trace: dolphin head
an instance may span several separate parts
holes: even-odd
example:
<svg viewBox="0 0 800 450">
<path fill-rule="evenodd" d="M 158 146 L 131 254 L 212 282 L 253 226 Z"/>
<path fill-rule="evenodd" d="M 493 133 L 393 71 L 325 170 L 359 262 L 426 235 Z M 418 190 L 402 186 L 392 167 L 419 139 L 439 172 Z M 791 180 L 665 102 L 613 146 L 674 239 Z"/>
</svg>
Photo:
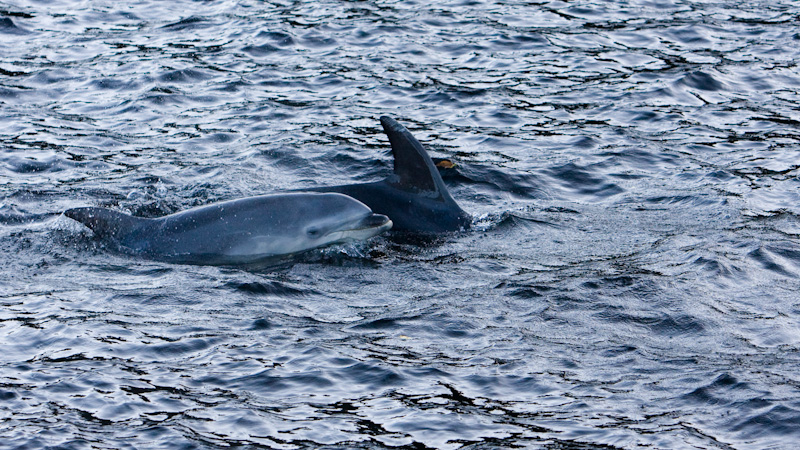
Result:
<svg viewBox="0 0 800 450">
<path fill-rule="evenodd" d="M 392 226 L 392 222 L 387 216 L 373 213 L 371 209 L 359 201 L 343 194 L 329 193 L 320 194 L 314 193 L 311 200 L 306 202 L 304 207 L 310 214 L 304 218 L 304 226 L 300 227 L 303 233 L 298 233 L 295 245 L 304 249 L 308 249 L 335 244 L 367 239 L 389 230 Z"/>
<path fill-rule="evenodd" d="M 233 259 L 248 259 L 260 255 L 279 255 L 296 253 L 333 244 L 367 239 L 389 230 L 392 226 L 392 222 L 387 216 L 373 213 L 371 209 L 359 201 L 346 195 L 337 193 L 295 192 L 254 198 L 251 204 L 238 203 L 241 210 L 234 212 L 231 207 L 227 207 L 230 222 L 230 215 L 235 215 L 241 219 L 248 217 L 240 226 L 232 227 L 240 230 L 247 230 L 247 237 L 237 237 L 224 252 Z"/>
</svg>

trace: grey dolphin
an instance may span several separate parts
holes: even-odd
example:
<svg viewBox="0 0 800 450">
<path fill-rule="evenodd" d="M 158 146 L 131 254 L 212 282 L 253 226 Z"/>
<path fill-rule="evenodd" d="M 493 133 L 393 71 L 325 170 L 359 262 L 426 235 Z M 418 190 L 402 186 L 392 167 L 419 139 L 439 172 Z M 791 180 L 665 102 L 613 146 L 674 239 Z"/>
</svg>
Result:
<svg viewBox="0 0 800 450">
<path fill-rule="evenodd" d="M 338 192 L 352 197 L 364 203 L 376 213 L 386 215 L 393 221 L 393 231 L 429 234 L 458 231 L 468 229 L 471 224 L 471 216 L 459 207 L 448 191 L 438 170 L 422 145 L 406 128 L 390 117 L 384 116 L 379 119 L 390 142 L 394 159 L 394 170 L 392 175 L 381 181 L 369 183 L 337 186 L 317 187 L 307 190 L 321 192 Z"/>
<path fill-rule="evenodd" d="M 136 217 L 106 208 L 89 207 L 70 209 L 64 212 L 66 216 L 84 224 L 100 237 L 118 246 L 121 250 L 168 262 L 200 264 L 245 264 L 337 243 L 367 239 L 391 228 L 392 221 L 384 215 L 375 214 L 364 204 L 350 197 L 336 193 L 298 192 L 258 196 L 228 201 L 202 206 L 154 219 Z"/>
</svg>

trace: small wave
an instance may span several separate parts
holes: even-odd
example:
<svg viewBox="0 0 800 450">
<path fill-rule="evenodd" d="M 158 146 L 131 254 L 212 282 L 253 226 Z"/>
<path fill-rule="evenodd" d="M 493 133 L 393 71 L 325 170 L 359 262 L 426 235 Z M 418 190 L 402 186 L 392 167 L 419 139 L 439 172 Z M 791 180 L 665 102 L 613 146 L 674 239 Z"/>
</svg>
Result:
<svg viewBox="0 0 800 450">
<path fill-rule="evenodd" d="M 714 78 L 711 74 L 701 71 L 697 71 L 690 73 L 679 80 L 678 83 L 685 86 L 705 91 L 719 91 L 724 89 L 723 83 Z"/>
<path fill-rule="evenodd" d="M 36 222 L 41 222 L 59 215 L 61 213 L 46 213 L 40 214 L 18 213 L 10 213 L 0 212 L 0 224 L 9 225 L 15 225 L 28 224 Z M 0 209 L 2 209 L 1 205 Z"/>
<path fill-rule="evenodd" d="M 260 31 L 255 38 L 257 40 L 267 40 L 271 42 L 275 45 L 279 47 L 286 47 L 294 45 L 295 41 L 293 37 L 289 34 L 284 32 L 274 31 Z"/>
<path fill-rule="evenodd" d="M 767 410 L 733 423 L 732 430 L 741 434 L 741 439 L 746 440 L 772 438 L 779 436 L 788 437 L 793 437 L 796 443 L 800 436 L 800 409 L 796 408 L 792 408 L 784 405 L 774 405 Z M 759 407 L 763 408 L 763 403 L 770 403 L 766 401 L 761 402 L 756 402 Z"/>
<path fill-rule="evenodd" d="M 261 318 L 253 321 L 249 330 L 254 331 L 258 331 L 269 330 L 274 328 L 274 324 L 267 319 Z"/>
<path fill-rule="evenodd" d="M 196 16 L 192 16 L 163 26 L 161 28 L 174 31 L 197 30 L 198 29 L 206 28 L 212 25 L 207 19 L 202 17 Z"/>
<path fill-rule="evenodd" d="M 166 83 L 192 83 L 209 79 L 212 76 L 198 69 L 190 69 L 173 70 L 162 74 L 157 77 L 157 80 Z"/>
<path fill-rule="evenodd" d="M 794 271 L 790 269 L 789 261 L 794 261 L 794 265 L 800 268 L 800 263 L 797 259 L 800 252 L 793 250 L 775 252 L 768 247 L 762 246 L 750 252 L 748 256 L 759 264 L 763 268 L 769 271 L 783 276 L 795 278 L 798 276 L 796 271 L 796 267 Z M 786 256 L 790 258 L 788 262 L 785 258 Z"/>
<path fill-rule="evenodd" d="M 452 168 L 439 169 L 444 179 L 457 184 L 468 184 L 482 186 L 499 195 L 509 193 L 520 199 L 535 199 L 545 197 L 545 186 L 541 179 L 535 174 L 522 171 L 516 171 L 507 167 L 501 167 L 483 164 L 470 163 L 468 164 L 460 164 Z"/>
<path fill-rule="evenodd" d="M 263 44 L 261 45 L 249 45 L 242 48 L 242 52 L 243 51 L 254 57 L 262 57 L 270 55 L 282 50 L 280 48 L 271 44 Z"/>
<path fill-rule="evenodd" d="M 18 35 L 23 35 L 28 34 L 30 32 L 16 25 L 12 18 L 4 17 L 0 19 L 0 33 Z"/>
<path fill-rule="evenodd" d="M 218 338 L 183 338 L 174 342 L 170 342 L 162 344 L 150 345 L 145 346 L 142 351 L 148 353 L 154 354 L 164 358 L 184 358 L 191 354 L 201 352 L 210 348 L 222 340 Z"/>
<path fill-rule="evenodd" d="M 287 297 L 294 298 L 312 294 L 313 290 L 307 290 L 299 289 L 277 281 L 265 282 L 257 282 L 253 281 L 247 282 L 241 282 L 231 281 L 226 284 L 227 287 L 243 293 L 257 295 L 267 295 L 281 297 Z"/>
<path fill-rule="evenodd" d="M 590 170 L 588 167 L 583 167 L 575 163 L 569 163 L 562 166 L 547 169 L 546 173 L 555 179 L 562 187 L 579 195 L 599 200 L 618 195 L 625 191 L 618 185 L 605 179 L 606 177 L 595 171 Z"/>
<path fill-rule="evenodd" d="M 717 376 L 711 383 L 697 388 L 691 392 L 684 395 L 686 399 L 702 404 L 709 404 L 722 405 L 734 403 L 741 404 L 743 400 L 746 402 L 756 402 L 756 407 L 760 408 L 764 406 L 764 402 L 759 399 L 760 393 L 753 391 L 750 385 L 746 382 L 741 381 L 730 373 L 724 373 Z"/>
<path fill-rule="evenodd" d="M 30 157 L 24 157 L 13 155 L 2 159 L 8 170 L 20 174 L 32 174 L 50 172 L 58 172 L 66 169 L 66 163 L 60 158 L 54 156 L 48 157 L 43 160 Z"/>
<path fill-rule="evenodd" d="M 402 321 L 407 321 L 413 319 L 412 317 L 405 317 L 401 318 L 383 318 L 371 320 L 349 327 L 354 330 L 380 331 L 397 329 L 403 326 L 399 323 Z"/>
</svg>

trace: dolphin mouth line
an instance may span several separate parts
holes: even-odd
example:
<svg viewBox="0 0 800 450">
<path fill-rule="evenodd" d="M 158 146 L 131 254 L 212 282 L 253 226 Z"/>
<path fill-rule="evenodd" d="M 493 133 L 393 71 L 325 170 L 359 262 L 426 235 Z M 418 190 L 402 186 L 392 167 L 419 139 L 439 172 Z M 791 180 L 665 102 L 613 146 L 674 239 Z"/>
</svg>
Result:
<svg viewBox="0 0 800 450">
<path fill-rule="evenodd" d="M 386 229 L 386 230 L 390 229 L 393 224 L 389 217 L 381 214 L 373 214 L 360 221 L 356 227 L 352 228 L 353 231 L 369 229 L 374 228 Z"/>
<path fill-rule="evenodd" d="M 372 214 L 352 226 L 345 229 L 341 229 L 330 235 L 333 239 L 333 242 L 345 242 L 366 239 L 380 234 L 392 228 L 393 222 L 387 216 L 378 214 Z"/>
</svg>

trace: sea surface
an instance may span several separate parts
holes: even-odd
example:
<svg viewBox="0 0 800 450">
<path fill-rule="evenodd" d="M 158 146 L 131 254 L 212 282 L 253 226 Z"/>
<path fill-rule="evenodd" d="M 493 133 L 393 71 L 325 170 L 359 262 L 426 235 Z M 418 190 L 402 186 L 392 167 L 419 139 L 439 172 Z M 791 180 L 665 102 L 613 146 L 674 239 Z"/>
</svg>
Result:
<svg viewBox="0 0 800 450">
<path fill-rule="evenodd" d="M 0 1 L 0 449 L 498 449 L 790 449 L 800 442 L 800 6 L 796 1 L 295 1 Z M 363 243 L 316 250 L 271 267 L 220 267 L 160 263 L 114 251 L 62 211 L 92 204 L 151 218 L 212 202 L 292 189 L 381 180 L 392 171 L 392 155 L 377 118 L 394 116 L 436 156 L 457 164 L 442 174 L 455 200 L 474 217 L 471 229 L 430 239 L 387 234 Z"/>
</svg>

